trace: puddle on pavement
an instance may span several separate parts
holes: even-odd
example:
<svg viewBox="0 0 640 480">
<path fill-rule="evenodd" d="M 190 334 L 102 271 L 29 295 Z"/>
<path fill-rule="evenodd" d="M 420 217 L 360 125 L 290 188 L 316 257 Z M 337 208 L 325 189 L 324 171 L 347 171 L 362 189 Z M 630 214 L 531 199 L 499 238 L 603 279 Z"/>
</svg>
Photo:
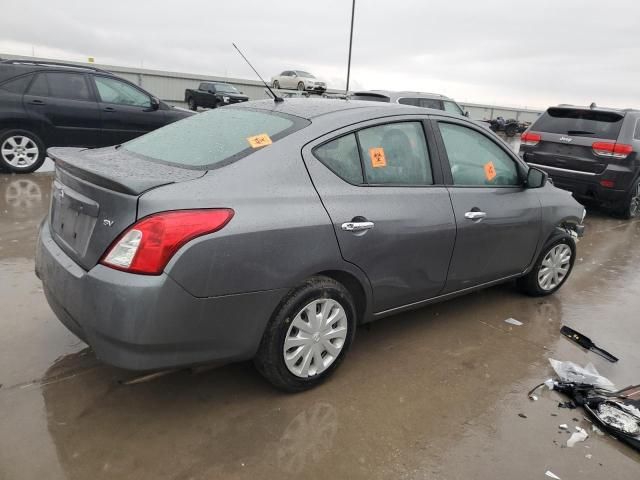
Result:
<svg viewBox="0 0 640 480">
<path fill-rule="evenodd" d="M 572 278 L 556 296 L 537 299 L 522 296 L 509 284 L 386 319 L 360 329 L 348 358 L 329 382 L 312 391 L 290 396 L 271 389 L 247 362 L 195 374 L 183 371 L 138 385 L 124 386 L 118 383 L 130 374 L 101 364 L 85 346 L 63 328 L 49 310 L 33 272 L 34 234 L 48 206 L 51 175 L 0 176 L 0 219 L 0 270 L 2 315 L 0 353 L 0 477 L 61 479 L 116 478 L 325 478 L 328 470 L 335 478 L 542 478 L 547 469 L 564 478 L 637 478 L 638 457 L 611 439 L 594 436 L 570 450 L 553 443 L 565 438 L 557 430 L 558 423 L 585 425 L 578 413 L 557 408 L 558 394 L 547 392 L 536 402 L 529 402 L 525 392 L 551 375 L 547 357 L 595 364 L 599 371 L 620 386 L 640 382 L 637 317 L 640 300 L 639 251 L 629 247 L 639 242 L 640 222 L 622 222 L 597 212 L 588 217 L 587 237 L 578 244 L 579 258 Z M 561 337 L 558 329 L 565 322 L 622 359 L 614 366 Z M 23 178 L 33 182 L 9 188 L 10 183 Z M 524 322 L 521 326 L 505 324 L 507 317 Z M 17 202 L 15 190 L 28 192 Z"/>
</svg>

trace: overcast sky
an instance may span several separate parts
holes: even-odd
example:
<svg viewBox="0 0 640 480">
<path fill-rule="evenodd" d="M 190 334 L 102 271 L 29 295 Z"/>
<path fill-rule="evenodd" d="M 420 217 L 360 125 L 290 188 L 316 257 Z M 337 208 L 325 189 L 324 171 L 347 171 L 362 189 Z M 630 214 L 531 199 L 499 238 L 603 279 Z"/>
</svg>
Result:
<svg viewBox="0 0 640 480">
<path fill-rule="evenodd" d="M 542 108 L 557 103 L 597 104 L 605 106 L 640 107 L 640 2 L 636 0 L 543 0 L 531 1 L 458 0 L 357 0 L 352 61 L 352 88 L 414 90 L 443 93 L 462 101 Z M 142 1 L 4 0 L 0 9 L 0 53 L 28 55 L 82 61 L 92 56 L 101 63 L 250 78 L 255 77 L 230 45 L 236 42 L 264 76 L 269 77 L 287 68 L 305 69 L 326 80 L 333 89 L 345 87 L 351 0 L 281 1 L 272 0 Z"/>
</svg>

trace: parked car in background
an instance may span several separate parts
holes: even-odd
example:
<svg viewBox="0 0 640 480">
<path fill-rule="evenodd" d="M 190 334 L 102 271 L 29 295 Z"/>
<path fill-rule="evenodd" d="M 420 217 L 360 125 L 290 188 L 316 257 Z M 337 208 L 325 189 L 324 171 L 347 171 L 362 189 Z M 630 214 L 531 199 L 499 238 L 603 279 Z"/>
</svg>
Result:
<svg viewBox="0 0 640 480">
<path fill-rule="evenodd" d="M 227 105 L 249 101 L 249 97 L 237 90 L 235 86 L 222 82 L 202 82 L 197 90 L 189 89 L 185 89 L 185 101 L 188 105 L 190 110 L 197 111 L 197 107 L 212 108 L 216 108 Z"/>
<path fill-rule="evenodd" d="M 556 186 L 570 191 L 579 199 L 597 202 L 625 218 L 640 217 L 640 128 L 640 110 L 623 109 L 625 110 L 596 107 L 594 103 L 591 107 L 563 105 L 548 108 L 522 135 L 519 154 L 528 164 L 547 171 Z"/>
<path fill-rule="evenodd" d="M 294 89 L 302 91 L 311 91 L 317 93 L 324 93 L 326 90 L 326 83 L 317 79 L 315 76 L 307 72 L 299 70 L 287 70 L 276 76 L 271 79 L 272 87 L 278 89 Z"/>
<path fill-rule="evenodd" d="M 95 147 L 119 144 L 167 124 L 191 115 L 188 111 L 169 106 L 136 85 L 109 72 L 96 68 L 71 64 L 13 60 L 0 61 L 0 168 L 18 173 L 32 172 L 40 167 L 44 161 L 47 147 L 56 146 Z"/>
<path fill-rule="evenodd" d="M 401 104 L 441 110 L 468 117 L 468 113 L 463 110 L 454 100 L 444 95 L 431 93 L 400 91 L 371 90 L 350 93 L 349 98 L 353 100 L 378 101 L 378 102 L 397 103 Z"/>
<path fill-rule="evenodd" d="M 91 346 L 100 360 L 128 369 L 149 370 L 211 362 L 221 363 L 254 359 L 259 371 L 276 386 L 289 391 L 305 390 L 323 381 L 343 359 L 353 339 L 356 325 L 516 278 L 523 292 L 537 296 L 555 293 L 569 277 L 575 257 L 575 235 L 581 235 L 584 210 L 570 195 L 546 182 L 546 173 L 526 165 L 494 133 L 459 115 L 392 104 L 323 99 L 287 99 L 279 104 L 266 99 L 204 112 L 116 147 L 93 150 L 62 148 L 49 150 L 57 165 L 50 212 L 40 230 L 35 265 L 49 303 L 61 322 Z"/>
</svg>

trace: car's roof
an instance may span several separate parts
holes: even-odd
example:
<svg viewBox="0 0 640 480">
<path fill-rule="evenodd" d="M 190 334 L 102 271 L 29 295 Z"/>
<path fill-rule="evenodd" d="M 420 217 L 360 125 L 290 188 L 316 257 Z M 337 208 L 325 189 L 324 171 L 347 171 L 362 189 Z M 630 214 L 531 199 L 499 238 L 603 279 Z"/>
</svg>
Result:
<svg viewBox="0 0 640 480">
<path fill-rule="evenodd" d="M 640 110 L 632 108 L 627 108 L 623 109 L 610 107 L 590 106 L 584 106 L 568 104 L 558 104 L 560 105 L 548 107 L 548 109 L 572 109 L 583 110 L 587 111 L 590 110 L 600 112 L 627 113 L 640 113 Z"/>
<path fill-rule="evenodd" d="M 401 98 L 406 97 L 423 98 L 444 99 L 451 100 L 451 98 L 441 94 L 435 93 L 424 92 L 410 91 L 400 91 L 378 90 L 369 90 L 367 91 L 361 91 L 353 92 L 353 95 L 374 95 L 386 96 L 390 98 Z"/>
<path fill-rule="evenodd" d="M 104 74 L 113 75 L 112 73 L 96 67 L 86 66 L 60 62 L 33 61 L 27 60 L 0 60 L 0 82 L 24 74 L 43 70 L 52 71 L 68 71 L 91 72 L 99 72 Z"/>
<path fill-rule="evenodd" d="M 287 114 L 310 120 L 323 116 L 337 116 L 359 112 L 363 117 L 370 116 L 370 117 L 412 114 L 430 114 L 460 118 L 458 115 L 452 115 L 440 110 L 424 108 L 393 103 L 387 103 L 372 101 L 353 101 L 337 99 L 289 98 L 277 103 L 270 99 L 246 102 L 225 108 L 254 108 Z"/>
</svg>

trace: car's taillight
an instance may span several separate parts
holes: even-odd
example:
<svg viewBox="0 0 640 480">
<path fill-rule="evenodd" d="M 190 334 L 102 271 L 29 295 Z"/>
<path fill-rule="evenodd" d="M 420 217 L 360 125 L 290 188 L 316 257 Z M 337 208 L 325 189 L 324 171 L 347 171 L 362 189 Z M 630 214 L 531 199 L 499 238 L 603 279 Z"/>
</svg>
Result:
<svg viewBox="0 0 640 480">
<path fill-rule="evenodd" d="M 180 247 L 197 237 L 215 232 L 223 228 L 233 217 L 234 211 L 230 209 L 205 209 L 201 210 L 180 210 L 163 212 L 151 215 L 140 220 L 123 232 L 107 251 L 99 263 L 112 268 L 132 273 L 151 275 L 159 275 L 172 257 Z"/>
<path fill-rule="evenodd" d="M 521 144 L 529 146 L 534 146 L 538 144 L 541 140 L 541 135 L 537 133 L 529 132 L 524 132 L 521 136 Z"/>
<path fill-rule="evenodd" d="M 592 149 L 594 154 L 602 157 L 606 157 L 620 159 L 624 159 L 633 151 L 633 147 L 631 145 L 614 143 L 612 142 L 594 142 L 592 145 Z"/>
</svg>

